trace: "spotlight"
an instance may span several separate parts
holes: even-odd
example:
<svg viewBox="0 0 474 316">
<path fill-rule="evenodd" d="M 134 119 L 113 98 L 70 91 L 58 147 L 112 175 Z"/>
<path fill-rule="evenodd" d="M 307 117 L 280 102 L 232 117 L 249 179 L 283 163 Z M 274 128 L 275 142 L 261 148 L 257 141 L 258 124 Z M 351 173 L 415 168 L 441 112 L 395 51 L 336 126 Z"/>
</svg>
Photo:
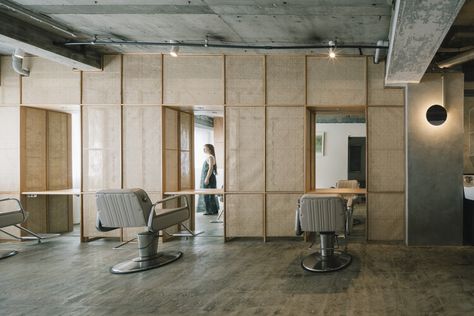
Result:
<svg viewBox="0 0 474 316">
<path fill-rule="evenodd" d="M 179 47 L 178 45 L 172 45 L 170 51 L 170 55 L 173 57 L 178 57 Z M 177 43 L 176 41 L 172 40 L 170 40 L 170 43 L 175 44 L 173 43 Z"/>
<path fill-rule="evenodd" d="M 329 41 L 329 56 L 332 60 L 333 59 L 336 57 L 335 48 L 336 46 L 335 41 Z"/>
</svg>

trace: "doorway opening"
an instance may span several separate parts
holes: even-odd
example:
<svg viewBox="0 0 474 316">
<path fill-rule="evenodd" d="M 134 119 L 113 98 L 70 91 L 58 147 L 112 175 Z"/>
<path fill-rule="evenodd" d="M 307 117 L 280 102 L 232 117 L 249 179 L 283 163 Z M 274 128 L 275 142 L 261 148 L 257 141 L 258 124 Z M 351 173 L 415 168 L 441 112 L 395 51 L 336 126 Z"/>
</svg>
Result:
<svg viewBox="0 0 474 316">
<path fill-rule="evenodd" d="M 338 110 L 320 111 L 318 110 L 311 112 L 312 131 L 311 140 L 314 145 L 314 149 L 312 153 L 314 165 L 311 183 L 313 189 L 340 188 L 366 188 L 366 121 L 365 110 L 339 109 Z M 349 226 L 351 240 L 366 241 L 366 230 L 367 208 L 365 195 L 349 194 L 341 194 L 347 202 L 352 214 L 352 220 Z"/>
<path fill-rule="evenodd" d="M 195 179 L 194 188 L 201 189 L 210 186 L 223 191 L 224 187 L 224 111 L 220 109 L 204 110 L 206 109 L 199 109 L 194 111 L 194 153 Z M 200 194 L 195 196 L 195 230 L 204 232 L 199 236 L 216 237 L 224 237 L 224 199 L 223 194 L 207 195 Z M 214 171 L 209 171 L 209 148 L 208 144 L 212 145 L 216 167 Z M 206 185 L 206 178 L 210 178 L 209 184 Z M 207 148 L 205 153 L 204 147 Z"/>
</svg>

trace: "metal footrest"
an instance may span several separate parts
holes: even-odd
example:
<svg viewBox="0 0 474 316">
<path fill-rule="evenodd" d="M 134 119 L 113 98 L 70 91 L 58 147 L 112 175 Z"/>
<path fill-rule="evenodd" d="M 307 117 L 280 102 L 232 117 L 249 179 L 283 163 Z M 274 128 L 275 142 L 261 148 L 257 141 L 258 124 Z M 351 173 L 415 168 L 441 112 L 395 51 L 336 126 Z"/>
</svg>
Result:
<svg viewBox="0 0 474 316">
<path fill-rule="evenodd" d="M 2 259 L 10 257 L 15 255 L 19 252 L 15 250 L 2 250 L 4 251 L 0 251 L 0 259 Z"/>
<path fill-rule="evenodd" d="M 138 272 L 160 267 L 175 261 L 179 259 L 183 254 L 182 252 L 178 251 L 168 251 L 164 252 L 158 252 L 155 257 L 149 258 L 142 258 L 138 257 L 115 265 L 109 271 L 114 274 L 122 274 Z"/>
<path fill-rule="evenodd" d="M 350 264 L 352 260 L 352 256 L 347 253 L 338 251 L 334 251 L 333 255 L 323 257 L 320 252 L 313 253 L 307 256 L 302 260 L 301 265 L 305 270 L 312 272 L 329 272 L 336 271 L 342 269 L 346 267 Z"/>
<path fill-rule="evenodd" d="M 204 233 L 204 231 L 192 231 L 185 230 L 174 233 L 173 232 L 172 236 L 177 237 L 194 237 L 199 235 L 200 234 Z"/>
<path fill-rule="evenodd" d="M 36 233 L 37 236 L 24 236 L 20 237 L 22 241 L 36 240 L 41 239 L 39 240 L 55 238 L 60 236 L 60 234 L 54 233 Z"/>
</svg>

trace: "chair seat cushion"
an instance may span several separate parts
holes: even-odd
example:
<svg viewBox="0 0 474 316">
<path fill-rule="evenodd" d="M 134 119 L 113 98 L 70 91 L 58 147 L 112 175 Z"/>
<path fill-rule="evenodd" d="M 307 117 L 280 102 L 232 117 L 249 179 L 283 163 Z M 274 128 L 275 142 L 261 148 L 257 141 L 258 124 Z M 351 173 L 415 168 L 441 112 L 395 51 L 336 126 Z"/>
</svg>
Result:
<svg viewBox="0 0 474 316">
<path fill-rule="evenodd" d="M 22 223 L 24 219 L 22 212 L 18 211 L 12 211 L 8 212 L 1 212 L 0 215 L 0 228 Z"/>
<path fill-rule="evenodd" d="M 187 207 L 179 207 L 181 208 L 165 209 L 156 209 L 153 224 L 153 231 L 158 231 L 169 227 L 177 224 L 186 220 L 190 217 L 189 211 Z"/>
</svg>

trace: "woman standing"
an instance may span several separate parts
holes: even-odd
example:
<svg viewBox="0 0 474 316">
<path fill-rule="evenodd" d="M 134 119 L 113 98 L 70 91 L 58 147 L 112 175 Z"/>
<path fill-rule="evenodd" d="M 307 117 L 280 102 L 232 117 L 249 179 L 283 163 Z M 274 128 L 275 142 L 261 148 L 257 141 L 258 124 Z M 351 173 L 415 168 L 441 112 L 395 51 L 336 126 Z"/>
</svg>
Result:
<svg viewBox="0 0 474 316">
<path fill-rule="evenodd" d="M 211 144 L 205 144 L 203 149 L 207 157 L 203 164 L 201 176 L 201 188 L 206 189 L 215 189 L 217 185 L 216 181 L 217 169 L 214 146 Z M 217 198 L 215 195 L 204 195 L 204 200 L 205 206 L 204 215 L 214 215 L 218 214 L 219 206 Z M 203 210 L 198 209 L 198 212 Z"/>
</svg>

